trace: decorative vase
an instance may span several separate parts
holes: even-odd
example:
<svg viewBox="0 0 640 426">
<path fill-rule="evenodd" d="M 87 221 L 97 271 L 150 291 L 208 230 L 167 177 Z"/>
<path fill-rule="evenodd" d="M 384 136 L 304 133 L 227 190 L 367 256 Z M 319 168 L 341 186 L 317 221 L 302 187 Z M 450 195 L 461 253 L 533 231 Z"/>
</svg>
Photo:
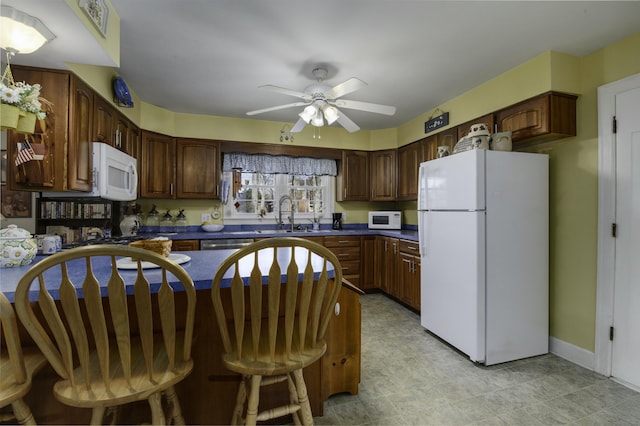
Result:
<svg viewBox="0 0 640 426">
<path fill-rule="evenodd" d="M 507 131 L 503 132 L 495 133 L 492 137 L 492 149 L 498 151 L 512 151 L 512 131 Z"/>
<path fill-rule="evenodd" d="M 134 214 L 125 215 L 120 224 L 120 229 L 123 236 L 136 236 L 139 229 L 140 223 L 138 215 Z"/>
<path fill-rule="evenodd" d="M 35 130 L 35 126 L 37 117 L 34 113 L 22 111 L 17 124 L 15 131 L 19 133 L 24 133 L 33 134 Z"/>
<path fill-rule="evenodd" d="M 20 116 L 21 111 L 18 107 L 6 104 L 0 104 L 0 114 L 1 128 L 2 130 L 9 129 L 14 129 L 17 127 Z"/>
</svg>

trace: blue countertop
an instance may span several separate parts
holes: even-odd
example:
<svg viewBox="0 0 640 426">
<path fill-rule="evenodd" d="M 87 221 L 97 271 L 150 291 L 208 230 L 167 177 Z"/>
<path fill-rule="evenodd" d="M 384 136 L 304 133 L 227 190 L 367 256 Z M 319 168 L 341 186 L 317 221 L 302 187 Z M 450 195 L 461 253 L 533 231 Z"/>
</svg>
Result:
<svg viewBox="0 0 640 426">
<path fill-rule="evenodd" d="M 414 241 L 418 241 L 418 234 L 417 230 L 410 229 L 398 230 L 372 230 L 365 228 L 358 228 L 338 230 L 326 229 L 322 229 L 318 231 L 298 231 L 288 232 L 285 230 L 276 230 L 272 228 L 262 229 L 249 228 L 243 229 L 240 225 L 226 227 L 222 231 L 216 232 L 186 232 L 164 233 L 140 233 L 139 235 L 144 236 L 148 234 L 149 238 L 157 236 L 166 236 L 173 240 L 190 240 L 194 239 L 198 240 L 207 239 L 257 238 L 291 236 L 300 237 L 329 236 L 354 235 L 379 235 L 409 240 Z"/>
<path fill-rule="evenodd" d="M 215 250 L 207 251 L 172 252 L 172 254 L 180 254 L 189 256 L 190 260 L 181 265 L 191 277 L 197 290 L 206 290 L 211 288 L 213 278 L 220 264 L 236 250 Z M 15 268 L 0 268 L 0 289 L 12 303 L 13 301 L 15 290 L 20 278 L 34 265 L 48 256 L 37 256 L 33 264 Z M 110 259 L 106 257 L 99 257 L 92 260 L 94 273 L 101 284 L 105 286 L 111 273 Z M 76 285 L 81 285 L 86 273 L 85 263 L 84 259 L 77 259 L 67 263 L 71 281 Z M 145 274 L 153 291 L 158 291 L 162 278 L 160 270 L 155 268 L 145 269 Z M 259 265 L 263 274 L 267 275 L 272 259 L 273 250 L 265 250 L 260 252 Z M 118 269 L 127 287 L 127 291 L 130 295 L 138 270 Z M 240 266 L 241 277 L 248 277 L 253 267 L 253 256 L 241 259 Z M 60 277 L 59 267 L 45 273 L 45 282 L 60 282 Z M 285 274 L 289 258 L 289 254 L 279 251 L 278 262 Z M 305 253 L 300 252 L 295 258 L 301 274 L 305 266 L 307 259 Z M 315 271 L 321 271 L 322 261 L 317 257 L 312 259 L 312 265 Z M 228 286 L 232 275 L 227 273 L 222 286 Z M 33 290 L 30 298 L 34 301 L 38 291 Z M 51 297 L 58 298 L 57 294 L 53 293 Z M 106 288 L 103 288 L 103 295 L 106 295 Z"/>
</svg>

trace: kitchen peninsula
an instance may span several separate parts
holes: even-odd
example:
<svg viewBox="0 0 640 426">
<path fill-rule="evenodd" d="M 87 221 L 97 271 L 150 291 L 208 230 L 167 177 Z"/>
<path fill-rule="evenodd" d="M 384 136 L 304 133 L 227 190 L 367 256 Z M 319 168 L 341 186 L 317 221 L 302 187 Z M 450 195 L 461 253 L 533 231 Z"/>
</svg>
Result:
<svg viewBox="0 0 640 426">
<path fill-rule="evenodd" d="M 226 370 L 221 363 L 221 340 L 212 307 L 210 291 L 212 279 L 220 263 L 231 254 L 234 250 L 172 252 L 172 254 L 190 257 L 182 265 L 192 278 L 197 290 L 196 316 L 192 354 L 195 368 L 185 381 L 176 386 L 187 424 L 227 424 L 230 420 L 236 392 L 240 377 Z M 333 317 L 327 335 L 327 351 L 322 359 L 305 369 L 305 378 L 314 416 L 323 415 L 323 403 L 331 394 L 342 392 L 357 394 L 360 377 L 360 291 L 344 281 L 338 301 L 340 305 L 339 314 Z M 26 399 L 39 423 L 58 424 L 88 423 L 91 412 L 61 405 L 51 395 L 51 386 L 58 378 L 50 368 L 46 368 L 35 378 L 33 387 Z M 29 266 L 2 270 L 1 290 L 12 300 L 15 288 L 21 276 L 29 269 Z M 131 411 L 122 414 L 128 423 L 146 418 L 147 404 L 137 404 L 130 407 Z M 108 258 L 94 259 L 94 271 L 98 278 L 108 276 L 110 269 Z M 84 268 L 81 263 L 70 265 L 70 276 L 76 285 L 84 276 Z M 135 280 L 136 270 L 118 269 L 127 286 Z M 152 288 L 159 282 L 160 274 L 149 268 L 146 272 Z M 230 303 L 229 292 L 223 289 L 223 303 Z M 269 405 L 281 402 L 273 399 L 263 398 L 264 403 Z M 176 303 L 180 304 L 186 302 L 179 294 Z M 288 394 L 285 388 L 281 395 L 286 398 Z M 23 344 L 28 345 L 29 339 L 25 336 Z M 36 262 L 42 260 L 44 256 L 37 256 Z M 318 266 L 312 259 L 315 270 Z"/>
</svg>

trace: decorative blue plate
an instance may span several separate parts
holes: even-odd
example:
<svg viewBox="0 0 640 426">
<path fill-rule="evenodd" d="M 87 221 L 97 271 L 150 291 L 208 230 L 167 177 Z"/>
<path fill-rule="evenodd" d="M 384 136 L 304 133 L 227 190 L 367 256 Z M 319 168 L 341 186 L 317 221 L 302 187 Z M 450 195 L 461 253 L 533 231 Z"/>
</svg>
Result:
<svg viewBox="0 0 640 426">
<path fill-rule="evenodd" d="M 117 100 L 122 106 L 131 107 L 133 106 L 133 104 L 129 90 L 125 82 L 122 78 L 118 77 L 114 79 L 114 90 Z"/>
</svg>

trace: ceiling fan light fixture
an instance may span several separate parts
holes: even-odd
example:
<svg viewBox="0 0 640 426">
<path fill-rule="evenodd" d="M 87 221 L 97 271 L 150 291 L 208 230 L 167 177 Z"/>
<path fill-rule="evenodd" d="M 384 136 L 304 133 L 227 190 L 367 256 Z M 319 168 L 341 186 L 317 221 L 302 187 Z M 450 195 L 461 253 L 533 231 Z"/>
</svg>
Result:
<svg viewBox="0 0 640 426">
<path fill-rule="evenodd" d="M 26 54 L 34 52 L 47 42 L 53 40 L 55 36 L 38 18 L 31 16 L 12 7 L 8 6 L 1 6 L 0 19 L 0 47 L 10 52 L 15 53 Z"/>
<path fill-rule="evenodd" d="M 318 111 L 315 116 L 315 117 L 312 118 L 311 123 L 313 126 L 317 127 L 321 127 L 324 125 L 324 121 L 322 112 L 319 109 Z"/>
<path fill-rule="evenodd" d="M 327 105 L 323 108 L 324 116 L 324 117 L 329 125 L 333 124 L 338 118 L 339 117 L 337 108 Z"/>
<path fill-rule="evenodd" d="M 306 107 L 305 108 L 299 115 L 308 125 L 312 119 L 316 116 L 318 111 L 316 107 L 314 105 L 310 105 Z"/>
</svg>

